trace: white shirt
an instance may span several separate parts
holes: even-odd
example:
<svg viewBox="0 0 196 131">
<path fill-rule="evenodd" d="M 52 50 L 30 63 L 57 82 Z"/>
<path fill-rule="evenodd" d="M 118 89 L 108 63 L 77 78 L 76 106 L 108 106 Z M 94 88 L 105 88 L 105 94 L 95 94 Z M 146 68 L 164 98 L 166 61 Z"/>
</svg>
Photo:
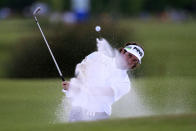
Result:
<svg viewBox="0 0 196 131">
<path fill-rule="evenodd" d="M 89 55 L 80 63 L 76 66 L 76 70 L 75 71 L 76 77 L 71 79 L 70 82 L 70 87 L 68 91 L 63 90 L 65 91 L 67 97 L 70 98 L 72 106 L 77 106 L 82 108 L 88 111 L 89 112 L 106 112 L 109 116 L 111 113 L 111 107 L 114 102 L 118 100 L 124 95 L 129 92 L 131 83 L 130 83 L 126 68 L 126 62 L 122 59 L 120 54 L 114 49 L 113 49 L 105 39 L 96 39 L 97 41 L 97 45 L 98 51 L 94 52 Z"/>
<path fill-rule="evenodd" d="M 129 92 L 130 88 L 130 83 L 129 78 L 127 74 L 127 70 L 125 70 L 118 68 L 116 62 L 115 57 L 110 57 L 100 52 L 94 52 L 86 57 L 81 63 L 77 65 L 76 70 L 76 77 L 71 79 L 70 82 L 70 89 L 66 92 L 66 96 L 71 99 L 72 106 L 78 106 L 83 108 L 91 112 L 105 112 L 109 115 L 111 115 L 111 107 L 114 102 L 118 100 L 124 95 Z"/>
</svg>

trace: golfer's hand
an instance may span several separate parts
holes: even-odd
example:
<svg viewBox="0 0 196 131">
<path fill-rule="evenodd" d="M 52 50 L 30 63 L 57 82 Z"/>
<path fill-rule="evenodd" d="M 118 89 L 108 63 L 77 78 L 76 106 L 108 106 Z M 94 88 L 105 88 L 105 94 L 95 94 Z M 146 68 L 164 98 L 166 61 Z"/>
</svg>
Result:
<svg viewBox="0 0 196 131">
<path fill-rule="evenodd" d="M 63 81 L 62 83 L 62 87 L 64 90 L 68 90 L 69 88 L 70 83 L 67 81 Z"/>
</svg>

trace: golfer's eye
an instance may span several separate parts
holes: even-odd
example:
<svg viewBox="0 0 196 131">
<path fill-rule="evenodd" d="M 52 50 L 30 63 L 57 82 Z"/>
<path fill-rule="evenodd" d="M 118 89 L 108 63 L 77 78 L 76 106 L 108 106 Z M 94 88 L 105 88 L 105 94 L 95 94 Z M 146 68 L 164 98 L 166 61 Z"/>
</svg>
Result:
<svg viewBox="0 0 196 131">
<path fill-rule="evenodd" d="M 138 62 L 138 60 L 136 59 L 134 59 L 133 62 Z"/>
<path fill-rule="evenodd" d="M 131 54 L 128 55 L 130 59 L 132 56 Z"/>
</svg>

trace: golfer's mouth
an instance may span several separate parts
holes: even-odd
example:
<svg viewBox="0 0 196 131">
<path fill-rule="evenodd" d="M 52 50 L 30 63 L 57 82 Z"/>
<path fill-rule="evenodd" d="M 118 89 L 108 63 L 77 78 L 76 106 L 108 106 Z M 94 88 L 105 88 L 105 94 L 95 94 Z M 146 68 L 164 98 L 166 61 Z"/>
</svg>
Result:
<svg viewBox="0 0 196 131">
<path fill-rule="evenodd" d="M 127 63 L 127 65 L 131 67 L 132 66 L 134 66 L 134 64 L 132 63 Z"/>
<path fill-rule="evenodd" d="M 128 67 L 131 69 L 134 69 L 137 65 L 138 64 L 133 64 L 129 63 L 131 64 L 128 63 Z"/>
</svg>

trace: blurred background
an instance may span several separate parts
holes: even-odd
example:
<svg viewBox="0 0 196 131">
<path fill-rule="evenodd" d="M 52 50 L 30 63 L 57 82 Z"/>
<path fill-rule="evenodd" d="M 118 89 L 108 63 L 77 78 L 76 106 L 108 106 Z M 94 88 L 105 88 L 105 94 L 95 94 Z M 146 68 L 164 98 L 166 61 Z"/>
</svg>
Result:
<svg viewBox="0 0 196 131">
<path fill-rule="evenodd" d="M 61 83 L 56 69 L 54 64 L 32 15 L 32 13 L 38 6 L 42 9 L 38 18 L 40 24 L 44 32 L 64 76 L 68 79 L 74 76 L 75 65 L 81 61 L 88 54 L 96 50 L 96 38 L 101 36 L 105 38 L 116 48 L 122 47 L 127 41 L 135 41 L 140 43 L 145 48 L 145 56 L 139 69 L 129 73 L 132 78 L 133 88 L 134 94 L 130 94 L 114 105 L 113 118 L 120 117 L 173 114 L 186 114 L 194 113 L 196 109 L 196 84 L 195 80 L 196 76 L 196 12 L 196 0 L 94 0 L 0 0 L 0 108 L 0 123 L 3 123 L 2 129 L 11 129 L 8 125 L 11 123 L 15 129 L 20 129 L 35 124 L 47 124 L 57 120 L 55 113 L 60 103 L 63 96 L 61 92 Z M 100 25 L 102 29 L 101 33 L 95 32 L 95 25 Z"/>
</svg>

